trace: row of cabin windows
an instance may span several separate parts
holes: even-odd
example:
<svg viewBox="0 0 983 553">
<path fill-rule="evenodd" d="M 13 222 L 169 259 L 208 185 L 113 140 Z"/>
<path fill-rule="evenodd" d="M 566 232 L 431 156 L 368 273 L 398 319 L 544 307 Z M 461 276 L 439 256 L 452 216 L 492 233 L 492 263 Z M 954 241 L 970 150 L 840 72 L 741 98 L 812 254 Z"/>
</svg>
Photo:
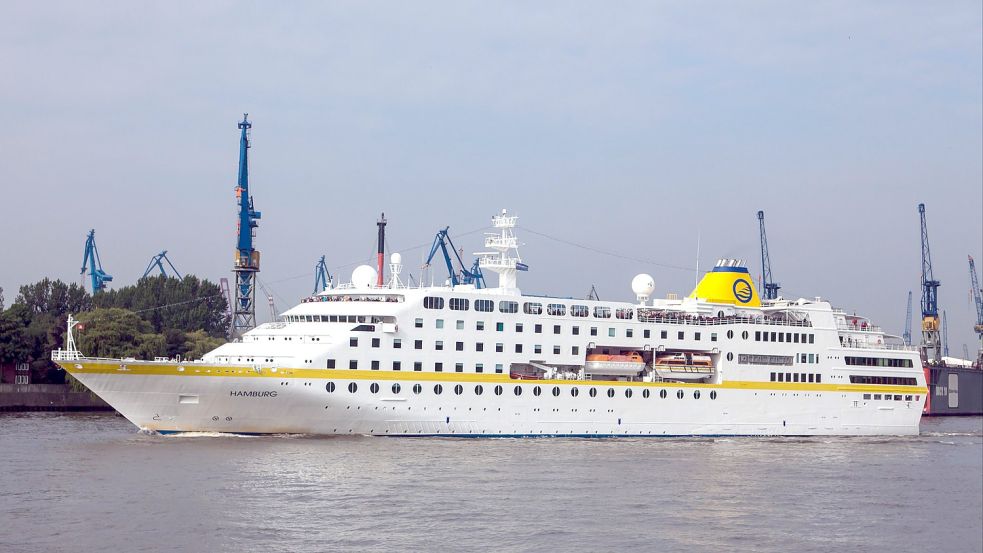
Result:
<svg viewBox="0 0 983 553">
<path fill-rule="evenodd" d="M 402 371 L 402 361 L 391 361 L 391 371 Z M 336 359 L 327 359 L 325 368 L 334 369 L 338 368 Z M 444 372 L 444 362 L 435 362 L 433 365 L 434 372 Z M 381 362 L 373 359 L 370 363 L 370 370 L 381 370 Z M 412 366 L 412 370 L 418 372 L 423 371 L 423 362 L 419 361 L 415 361 Z M 479 373 L 484 373 L 484 363 L 476 363 L 474 366 L 474 372 Z M 454 364 L 454 372 L 464 372 L 464 363 L 459 362 Z M 359 367 L 357 360 L 349 360 L 348 368 L 356 371 Z M 500 374 L 504 371 L 504 364 L 494 364 L 494 372 Z"/>
<path fill-rule="evenodd" d="M 844 358 L 847 365 L 860 366 L 867 366 L 909 368 L 913 366 L 911 359 L 882 358 L 874 357 L 858 357 L 848 356 Z"/>
<path fill-rule="evenodd" d="M 871 375 L 850 375 L 850 382 L 856 384 L 898 385 L 911 386 L 917 385 L 917 379 L 913 377 L 869 376 Z"/>
<path fill-rule="evenodd" d="M 445 319 L 435 319 L 434 328 L 439 329 L 445 329 Z M 475 331 L 485 331 L 485 321 L 475 321 Z M 533 325 L 533 332 L 538 334 L 544 332 L 544 325 L 538 323 Z M 455 330 L 465 330 L 465 321 L 460 320 L 455 320 Z M 495 322 L 495 328 L 496 332 L 504 332 L 506 323 L 502 322 Z M 414 322 L 414 328 L 424 328 L 424 318 L 416 318 Z M 607 337 L 617 337 L 617 329 L 610 326 L 607 330 Z M 526 328 L 524 323 L 515 323 L 515 332 L 522 333 Z M 703 339 L 703 332 L 698 331 L 692 333 L 692 339 L 699 341 Z M 562 334 L 562 325 L 552 325 L 552 334 Z M 599 327 L 592 327 L 588 328 L 590 336 L 599 336 Z M 626 339 L 634 337 L 634 330 L 627 327 L 624 331 Z M 571 335 L 580 335 L 581 326 L 571 326 Z M 643 329 L 643 338 L 651 338 L 653 332 L 649 329 Z M 711 332 L 708 339 L 712 342 L 718 341 L 718 336 L 716 332 Z M 686 333 L 678 330 L 675 337 L 680 340 L 684 340 Z M 668 339 L 668 331 L 664 330 L 660 332 L 660 339 Z M 733 331 L 728 331 L 728 337 L 733 338 Z M 746 330 L 743 337 L 747 338 Z"/>
<path fill-rule="evenodd" d="M 814 344 L 815 335 L 811 333 L 783 332 L 755 331 L 754 340 L 762 342 L 797 343 L 805 343 Z"/>
<path fill-rule="evenodd" d="M 382 323 L 382 317 L 365 315 L 361 316 L 355 315 L 282 315 L 281 320 L 285 322 L 322 322 L 361 323 Z"/>
<path fill-rule="evenodd" d="M 534 386 L 530 392 L 537 397 L 542 396 L 547 389 L 552 397 L 559 397 L 562 393 L 561 387 L 556 386 L 545 389 L 540 386 Z M 414 395 L 423 393 L 424 388 L 423 384 L 415 383 L 411 389 Z M 512 393 L 516 396 L 522 396 L 525 388 L 521 385 L 512 386 Z M 465 389 L 463 385 L 457 384 L 452 388 L 454 395 L 462 395 Z M 501 385 L 497 385 L 492 388 L 493 395 L 502 395 L 506 388 Z M 382 387 L 377 383 L 371 383 L 368 390 L 374 394 L 379 393 Z M 392 394 L 399 395 L 403 386 L 399 383 L 394 383 L 391 387 Z M 444 384 L 435 384 L 432 391 L 436 395 L 441 395 L 444 390 Z M 337 389 L 335 382 L 328 382 L 325 387 L 328 393 L 334 393 Z M 356 393 L 359 385 L 355 382 L 350 382 L 347 387 L 349 393 Z M 474 394 L 478 396 L 483 395 L 484 385 L 479 384 L 474 386 Z M 625 388 L 623 394 L 625 398 L 631 398 L 636 394 L 632 388 Z M 652 397 L 651 390 L 646 388 L 642 390 L 639 396 L 646 399 Z M 608 388 L 604 394 L 609 398 L 613 398 L 618 394 L 614 388 Z M 592 398 L 598 396 L 598 389 L 593 387 L 588 389 L 587 395 Z M 568 391 L 572 397 L 578 397 L 580 393 L 579 387 L 573 387 Z M 668 397 L 668 391 L 662 388 L 657 395 L 664 400 Z M 683 389 L 678 389 L 675 395 L 678 399 L 683 399 L 686 395 Z M 691 396 L 695 399 L 701 399 L 701 390 L 694 390 Z M 716 390 L 711 390 L 708 397 L 714 401 L 718 395 Z"/>
<path fill-rule="evenodd" d="M 438 339 L 434 344 L 435 351 L 444 351 L 444 341 Z M 465 351 L 465 343 L 461 341 L 456 341 L 454 347 L 455 351 Z M 398 338 L 393 338 L 393 349 L 402 349 L 402 339 Z M 381 338 L 371 338 L 371 346 L 378 349 L 381 345 Z M 484 342 L 475 342 L 475 352 L 484 352 Z M 423 340 L 414 340 L 414 349 L 419 350 L 423 350 Z M 498 353 L 504 353 L 504 343 L 495 343 L 495 351 Z M 350 347 L 358 347 L 358 337 L 350 337 L 349 341 Z M 561 355 L 561 346 L 555 344 L 552 349 L 554 355 Z M 533 345 L 534 353 L 541 354 L 543 349 L 541 344 Z M 579 355 L 580 346 L 571 346 L 571 355 Z M 523 349 L 523 344 L 515 344 L 515 353 L 522 353 Z"/>
<path fill-rule="evenodd" d="M 770 372 L 770 381 L 775 382 L 784 382 L 821 383 L 821 374 L 817 373 L 792 373 Z"/>
<path fill-rule="evenodd" d="M 634 319 L 634 310 L 630 308 L 613 308 L 602 306 L 594 306 L 593 311 L 594 318 L 611 318 L 612 312 L 617 319 L 630 320 Z M 447 305 L 451 310 L 466 311 L 470 309 L 470 299 L 460 298 L 449 298 Z M 519 303 L 511 300 L 503 300 L 498 302 L 498 312 L 510 314 L 519 313 Z M 523 302 L 522 307 L 522 313 L 533 315 L 540 315 L 544 313 L 543 303 L 538 302 Z M 567 305 L 556 303 L 547 303 L 545 309 L 545 313 L 552 316 L 565 316 L 567 312 Z M 426 296 L 423 301 L 424 309 L 443 309 L 445 305 L 444 298 L 431 296 Z M 491 300 L 476 299 L 474 303 L 474 310 L 480 312 L 494 312 L 495 302 Z M 588 317 L 591 313 L 591 309 L 585 305 L 570 305 L 569 310 L 570 315 L 576 317 Z"/>
<path fill-rule="evenodd" d="M 902 399 L 902 395 L 895 394 L 893 397 L 894 401 L 920 401 L 920 395 L 904 395 L 904 399 Z M 882 394 L 872 394 L 863 394 L 863 400 L 882 400 Z M 883 394 L 883 400 L 892 401 L 892 394 Z"/>
</svg>

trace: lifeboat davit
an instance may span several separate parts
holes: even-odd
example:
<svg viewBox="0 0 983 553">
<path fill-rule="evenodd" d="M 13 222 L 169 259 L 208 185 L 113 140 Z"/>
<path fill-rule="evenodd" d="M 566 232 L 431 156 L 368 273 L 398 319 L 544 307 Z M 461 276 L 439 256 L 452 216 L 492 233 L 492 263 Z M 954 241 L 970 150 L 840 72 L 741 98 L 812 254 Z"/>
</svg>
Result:
<svg viewBox="0 0 983 553">
<path fill-rule="evenodd" d="M 592 374 L 620 376 L 635 376 L 645 368 L 645 364 L 641 355 L 636 352 L 631 352 L 627 354 L 592 354 L 587 356 L 585 368 L 587 373 Z"/>
</svg>

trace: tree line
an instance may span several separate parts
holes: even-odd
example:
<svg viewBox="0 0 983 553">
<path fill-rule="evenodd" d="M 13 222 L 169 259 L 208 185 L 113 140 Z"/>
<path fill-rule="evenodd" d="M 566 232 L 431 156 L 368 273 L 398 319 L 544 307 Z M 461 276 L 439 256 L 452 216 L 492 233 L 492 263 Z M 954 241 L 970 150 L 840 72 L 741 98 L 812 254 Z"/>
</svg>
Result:
<svg viewBox="0 0 983 553">
<path fill-rule="evenodd" d="M 66 374 L 50 361 L 50 350 L 64 347 L 67 317 L 70 313 L 81 323 L 76 329 L 76 344 L 85 356 L 114 358 L 133 357 L 147 359 L 179 356 L 195 359 L 225 342 L 230 322 L 225 297 L 217 284 L 190 274 L 180 279 L 161 275 L 143 278 L 133 285 L 91 295 L 80 284 L 47 279 L 21 286 L 9 308 L 4 308 L 3 291 L 0 287 L 0 363 L 30 362 L 32 382 L 62 383 Z"/>
</svg>

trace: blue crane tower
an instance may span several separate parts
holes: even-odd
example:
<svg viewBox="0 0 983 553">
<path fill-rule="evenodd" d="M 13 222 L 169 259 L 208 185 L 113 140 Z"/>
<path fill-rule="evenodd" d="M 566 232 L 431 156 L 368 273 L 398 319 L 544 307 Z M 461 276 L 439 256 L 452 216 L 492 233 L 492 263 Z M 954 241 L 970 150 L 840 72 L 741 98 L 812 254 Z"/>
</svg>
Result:
<svg viewBox="0 0 983 553">
<path fill-rule="evenodd" d="M 918 204 L 918 211 L 920 216 L 921 234 L 921 277 L 922 295 L 921 299 L 922 321 L 922 342 L 921 346 L 924 358 L 930 363 L 940 365 L 942 361 L 942 345 L 940 333 L 940 323 L 938 309 L 937 292 L 941 282 L 934 279 L 931 261 L 925 210 L 925 204 Z"/>
<path fill-rule="evenodd" d="M 153 257 L 145 270 L 143 277 L 144 278 L 148 277 L 155 267 L 159 270 L 161 276 L 169 276 L 164 265 L 165 260 L 176 278 L 181 279 L 182 277 L 167 256 L 167 252 L 165 249 Z"/>
<path fill-rule="evenodd" d="M 757 217 L 759 221 L 761 248 L 763 291 L 763 297 L 767 300 L 774 300 L 778 298 L 778 293 L 780 286 L 778 283 L 774 282 L 771 270 L 770 263 L 763 211 L 757 211 Z"/>
<path fill-rule="evenodd" d="M 980 340 L 980 346 L 978 351 L 976 367 L 983 368 L 983 294 L 977 274 L 973 257 L 969 255 L 969 266 L 971 286 L 971 291 L 976 311 L 976 322 L 974 326 L 974 330 L 977 334 Z"/>
<path fill-rule="evenodd" d="M 331 286 L 332 278 L 326 267 L 325 256 L 322 255 L 315 266 L 315 281 L 313 294 L 317 294 L 327 289 Z"/>
<path fill-rule="evenodd" d="M 86 242 L 83 257 L 83 263 L 80 274 L 84 275 L 88 268 L 91 281 L 92 293 L 93 295 L 106 289 L 106 283 L 113 281 L 113 277 L 103 270 L 95 240 L 95 232 L 93 228 L 89 233 Z"/>
<path fill-rule="evenodd" d="M 983 341 L 983 294 L 977 274 L 973 257 L 968 257 L 971 288 L 971 293 L 974 302 L 977 318 L 974 326 L 974 330 Z"/>
<path fill-rule="evenodd" d="M 909 291 L 908 294 L 907 307 L 904 331 L 902 338 L 905 345 L 911 345 L 911 329 L 912 307 L 912 291 Z"/>
<path fill-rule="evenodd" d="M 233 270 L 236 280 L 234 288 L 233 317 L 233 335 L 237 336 L 256 326 L 255 310 L 256 274 L 260 269 L 260 252 L 254 248 L 255 230 L 262 213 L 255 210 L 252 196 L 250 195 L 248 179 L 248 155 L 251 124 L 247 118 L 249 114 L 244 114 L 244 119 L 237 124 L 241 132 L 240 139 L 238 180 L 235 192 L 239 210 L 237 229 L 237 243 Z"/>
<path fill-rule="evenodd" d="M 437 232 L 430 252 L 424 267 L 429 267 L 439 248 L 443 254 L 452 287 L 463 284 L 473 284 L 476 288 L 481 289 L 486 287 L 483 275 L 480 269 L 478 260 L 476 259 L 470 270 L 466 268 L 459 253 L 455 247 L 448 233 L 449 226 Z M 449 250 L 452 251 L 460 267 L 460 271 L 455 270 Z"/>
</svg>

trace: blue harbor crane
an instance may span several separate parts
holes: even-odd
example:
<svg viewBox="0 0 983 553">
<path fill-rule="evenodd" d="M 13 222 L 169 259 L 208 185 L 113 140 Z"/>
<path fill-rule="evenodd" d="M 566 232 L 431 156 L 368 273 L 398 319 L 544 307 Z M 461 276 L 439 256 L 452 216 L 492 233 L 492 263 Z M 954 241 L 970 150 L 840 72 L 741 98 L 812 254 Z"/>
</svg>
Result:
<svg viewBox="0 0 983 553">
<path fill-rule="evenodd" d="M 86 242 L 83 257 L 83 263 L 80 274 L 84 275 L 88 268 L 91 281 L 92 293 L 93 295 L 106 289 L 106 283 L 113 281 L 113 277 L 103 270 L 95 240 L 95 232 L 93 228 L 89 233 Z"/>
<path fill-rule="evenodd" d="M 233 317 L 233 333 L 236 337 L 256 326 L 255 310 L 256 274 L 260 269 L 260 252 L 254 248 L 255 230 L 262 213 L 255 210 L 252 196 L 250 195 L 248 177 L 248 151 L 250 147 L 250 131 L 252 124 L 247 120 L 248 114 L 244 114 L 244 119 L 237 124 L 241 132 L 240 139 L 238 178 L 235 192 L 239 210 L 237 228 L 237 245 L 235 253 L 233 270 L 236 280 L 234 288 Z"/>
<path fill-rule="evenodd" d="M 326 268 L 325 256 L 322 255 L 317 263 L 315 267 L 315 281 L 313 294 L 317 294 L 329 288 L 332 282 L 332 277 Z"/>
<path fill-rule="evenodd" d="M 770 265 L 770 260 L 764 220 L 764 211 L 757 211 L 757 217 L 759 221 L 762 265 L 763 293 L 764 299 L 769 300 L 774 300 L 778 298 L 778 292 L 780 289 L 780 285 L 774 282 Z"/>
<path fill-rule="evenodd" d="M 148 277 L 155 267 L 159 270 L 161 276 L 169 276 L 164 264 L 165 261 L 172 271 L 174 277 L 181 279 L 182 277 L 167 256 L 167 252 L 165 249 L 153 257 L 145 270 L 143 277 L 144 278 Z"/>
<path fill-rule="evenodd" d="M 466 269 L 460 254 L 454 245 L 448 233 L 449 226 L 437 232 L 431 250 L 424 267 L 429 267 L 438 250 L 442 251 L 452 286 L 464 284 L 473 284 L 476 288 L 481 289 L 486 287 L 483 275 L 479 266 L 479 260 L 476 259 L 470 270 Z M 449 250 L 452 251 L 461 270 L 455 270 Z"/>
<path fill-rule="evenodd" d="M 912 291 L 909 291 L 908 294 L 907 307 L 904 331 L 902 338 L 905 345 L 911 345 L 911 329 L 912 307 Z"/>
<path fill-rule="evenodd" d="M 982 341 L 983 339 L 983 294 L 977 274 L 973 257 L 968 257 L 971 287 L 971 291 L 976 311 L 976 322 L 974 326 L 974 330 Z"/>
<path fill-rule="evenodd" d="M 932 268 L 924 203 L 918 205 L 921 229 L 921 277 L 922 295 L 921 299 L 922 321 L 922 350 L 925 358 L 929 363 L 940 365 L 942 361 L 942 348 L 938 307 L 937 294 L 940 281 L 934 279 Z"/>
</svg>

